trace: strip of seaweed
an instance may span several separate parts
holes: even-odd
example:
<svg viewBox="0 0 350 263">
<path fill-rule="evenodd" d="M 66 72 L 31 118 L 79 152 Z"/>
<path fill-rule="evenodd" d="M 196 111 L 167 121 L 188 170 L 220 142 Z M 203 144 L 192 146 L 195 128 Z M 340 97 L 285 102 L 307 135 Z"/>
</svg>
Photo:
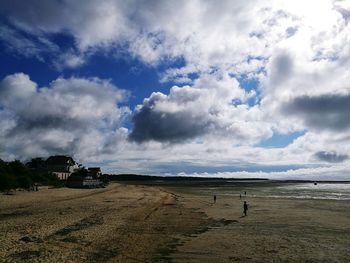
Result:
<svg viewBox="0 0 350 263">
<path fill-rule="evenodd" d="M 182 245 L 184 243 L 178 238 L 174 238 L 165 246 L 158 249 L 156 255 L 153 259 L 152 262 L 172 262 L 171 255 L 176 252 L 178 246 Z"/>
<path fill-rule="evenodd" d="M 89 261 L 92 262 L 102 262 L 112 260 L 110 259 L 114 258 L 119 255 L 118 251 L 114 248 L 112 248 L 104 247 L 99 250 L 92 253 L 88 258 Z"/>
<path fill-rule="evenodd" d="M 28 211 L 15 211 L 11 213 L 6 213 L 0 214 L 0 220 L 4 220 L 10 218 L 24 216 L 32 215 L 32 213 Z"/>
<path fill-rule="evenodd" d="M 40 251 L 34 250 L 28 250 L 24 251 L 18 252 L 11 254 L 11 258 L 22 261 L 27 262 L 28 260 L 32 260 L 32 259 L 40 257 L 41 253 Z M 17 262 L 16 260 L 15 262 Z"/>
<path fill-rule="evenodd" d="M 177 247 L 183 245 L 185 241 L 179 238 L 174 238 L 164 246 L 158 249 L 157 254 L 156 252 L 157 256 L 154 258 L 154 262 L 167 262 L 171 263 L 172 259 L 171 255 L 177 251 Z M 202 234 L 210 230 L 210 229 L 229 225 L 233 223 L 238 223 L 238 221 L 237 220 L 233 220 L 225 219 L 215 220 L 211 218 L 206 218 L 207 221 L 208 219 L 208 224 L 204 226 L 200 227 L 196 229 L 190 233 L 184 235 L 184 237 L 194 238 L 201 234 Z M 206 214 L 202 212 L 198 212 L 200 213 L 206 216 Z"/>
<path fill-rule="evenodd" d="M 76 223 L 59 230 L 53 234 L 56 235 L 65 236 L 73 232 L 77 231 L 99 224 L 99 225 L 103 224 L 103 218 L 99 216 L 95 215 L 91 215 L 93 216 L 87 217 Z"/>
</svg>

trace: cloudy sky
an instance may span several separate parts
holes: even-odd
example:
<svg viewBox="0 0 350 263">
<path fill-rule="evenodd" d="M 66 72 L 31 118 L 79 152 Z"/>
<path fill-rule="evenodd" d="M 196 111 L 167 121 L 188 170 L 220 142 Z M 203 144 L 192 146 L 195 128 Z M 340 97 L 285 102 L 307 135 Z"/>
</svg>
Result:
<svg viewBox="0 0 350 263">
<path fill-rule="evenodd" d="M 101 166 L 104 172 L 229 177 L 258 177 L 278 179 L 350 179 L 350 0 L 285 0 L 267 1 L 249 0 L 211 1 L 103 0 L 51 0 L 1 0 L 0 5 L 0 158 L 7 160 L 19 159 L 27 160 L 33 157 L 67 153 L 83 164 Z"/>
</svg>

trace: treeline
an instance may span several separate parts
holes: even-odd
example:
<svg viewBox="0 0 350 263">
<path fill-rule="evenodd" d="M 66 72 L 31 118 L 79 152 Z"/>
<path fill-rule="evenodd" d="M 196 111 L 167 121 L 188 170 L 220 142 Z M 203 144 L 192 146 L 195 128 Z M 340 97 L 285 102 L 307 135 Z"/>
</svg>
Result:
<svg viewBox="0 0 350 263">
<path fill-rule="evenodd" d="M 33 159 L 30 163 L 24 164 L 17 160 L 9 162 L 6 162 L 0 159 L 0 191 L 4 191 L 12 189 L 21 188 L 29 190 L 36 184 L 43 184 L 54 185 L 59 184 L 59 180 L 56 175 L 53 174 L 46 171 L 30 168 L 33 163 Z"/>
<path fill-rule="evenodd" d="M 247 182 L 254 181 L 266 181 L 269 179 L 257 178 L 226 178 L 204 177 L 181 176 L 155 176 L 149 175 L 127 174 L 112 174 L 108 176 L 108 177 L 110 181 L 153 181 L 176 182 L 201 182 L 218 183 L 222 183 L 243 181 Z"/>
</svg>

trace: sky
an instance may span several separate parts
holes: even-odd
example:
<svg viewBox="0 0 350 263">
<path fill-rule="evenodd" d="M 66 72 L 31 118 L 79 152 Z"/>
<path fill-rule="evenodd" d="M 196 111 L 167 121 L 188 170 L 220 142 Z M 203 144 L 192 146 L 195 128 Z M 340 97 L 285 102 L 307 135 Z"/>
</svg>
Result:
<svg viewBox="0 0 350 263">
<path fill-rule="evenodd" d="M 127 173 L 235 178 L 299 179 L 311 180 L 350 180 L 350 70 L 350 0 L 278 0 L 274 1 L 242 0 L 217 1 L 211 0 L 164 0 L 119 0 L 51 0 L 1 0 L 0 5 L 0 158 L 4 160 L 23 160 L 60 154 L 69 155 L 86 166 L 100 166 L 105 173 Z"/>
</svg>

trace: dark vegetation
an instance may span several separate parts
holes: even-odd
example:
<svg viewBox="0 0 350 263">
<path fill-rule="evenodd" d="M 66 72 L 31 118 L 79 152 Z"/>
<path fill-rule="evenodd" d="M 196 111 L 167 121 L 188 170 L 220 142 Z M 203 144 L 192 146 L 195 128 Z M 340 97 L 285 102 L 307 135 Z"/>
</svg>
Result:
<svg viewBox="0 0 350 263">
<path fill-rule="evenodd" d="M 12 189 L 21 188 L 29 190 L 36 184 L 54 185 L 58 185 L 59 183 L 58 177 L 40 168 L 44 162 L 41 158 L 36 158 L 25 164 L 17 160 L 9 162 L 6 162 L 0 159 L 0 191 L 7 191 Z"/>
<path fill-rule="evenodd" d="M 83 167 L 84 168 L 79 169 L 79 170 L 74 172 L 67 178 L 67 182 L 74 181 L 81 181 L 86 177 L 88 176 L 88 171 L 87 169 Z"/>
</svg>

